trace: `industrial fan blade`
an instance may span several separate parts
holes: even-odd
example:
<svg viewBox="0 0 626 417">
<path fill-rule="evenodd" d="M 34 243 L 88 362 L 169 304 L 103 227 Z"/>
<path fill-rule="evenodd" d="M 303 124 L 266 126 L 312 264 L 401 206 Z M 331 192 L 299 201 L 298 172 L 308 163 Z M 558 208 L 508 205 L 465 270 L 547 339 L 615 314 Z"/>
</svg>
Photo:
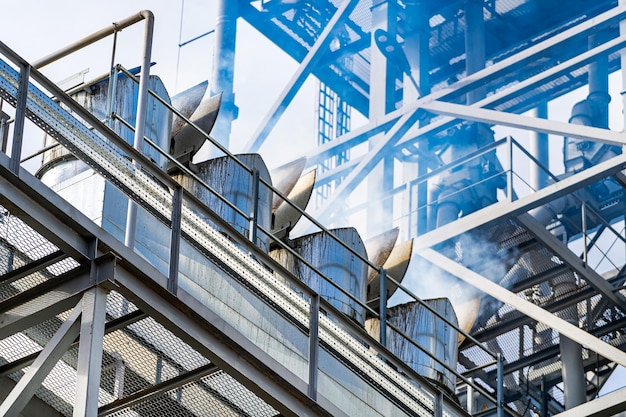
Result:
<svg viewBox="0 0 626 417">
<path fill-rule="evenodd" d="M 206 136 L 199 132 L 191 125 L 185 124 L 176 135 L 172 137 L 172 144 L 171 145 L 172 153 L 177 159 L 182 155 L 186 155 L 189 161 L 206 141 Z M 207 134 L 210 133 L 215 123 L 221 103 L 221 93 L 202 101 L 190 118 L 191 122 Z"/>
<path fill-rule="evenodd" d="M 200 104 L 208 88 L 208 81 L 204 81 L 182 92 L 175 95 L 171 98 L 171 102 L 172 106 L 184 115 L 188 119 L 192 116 Z M 171 133 L 171 137 L 176 136 L 186 123 L 183 119 L 176 115 L 173 116 Z"/>
<path fill-rule="evenodd" d="M 396 227 L 373 237 L 364 242 L 368 256 L 369 261 L 378 267 L 383 266 L 391 253 L 397 240 L 399 233 L 399 228 Z M 374 275 L 378 275 L 378 271 L 368 267 L 368 283 L 374 279 Z"/>
<path fill-rule="evenodd" d="M 280 239 L 286 238 L 301 217 L 301 213 L 289 204 L 284 201 L 274 210 L 274 217 L 272 233 Z M 290 201 L 304 211 L 311 197 L 316 177 L 316 170 L 312 170 L 299 178 L 295 185 L 287 196 Z"/>
<path fill-rule="evenodd" d="M 386 271 L 387 275 L 391 277 L 400 284 L 404 278 L 412 255 L 413 243 L 412 239 L 395 246 L 383 266 Z M 368 297 L 367 305 L 371 308 L 377 310 L 379 301 L 380 291 L 380 279 L 379 274 L 375 274 L 373 278 L 368 283 Z M 391 297 L 397 289 L 397 285 L 387 281 L 387 300 Z"/>
<path fill-rule="evenodd" d="M 273 186 L 284 195 L 287 197 L 301 177 L 306 164 L 306 157 L 302 157 L 271 170 L 270 174 L 272 179 Z M 272 211 L 275 211 L 280 206 L 283 201 L 278 195 L 274 195 L 272 205 Z"/>
</svg>

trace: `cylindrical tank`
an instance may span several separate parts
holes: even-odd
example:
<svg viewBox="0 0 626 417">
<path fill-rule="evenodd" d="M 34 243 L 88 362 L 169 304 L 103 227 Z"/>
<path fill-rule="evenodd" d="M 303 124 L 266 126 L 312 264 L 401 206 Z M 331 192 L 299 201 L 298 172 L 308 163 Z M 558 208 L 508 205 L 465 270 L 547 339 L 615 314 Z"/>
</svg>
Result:
<svg viewBox="0 0 626 417">
<path fill-rule="evenodd" d="M 367 287 L 367 266 L 364 262 L 335 240 L 326 232 L 320 232 L 298 238 L 290 242 L 292 249 L 347 292 L 359 300 L 365 301 Z M 365 318 L 365 309 L 330 283 L 313 271 L 285 249 L 276 249 L 269 254 L 281 264 L 346 315 L 363 326 Z M 357 253 L 367 259 L 365 245 L 355 228 L 340 228 L 329 231 L 339 239 L 349 246 Z"/>
<path fill-rule="evenodd" d="M 220 157 L 203 162 L 196 165 L 198 171 L 197 176 L 218 193 L 248 215 L 254 212 L 254 177 L 230 157 Z M 194 179 L 184 174 L 175 174 L 175 179 L 221 217 L 232 225 L 245 236 L 249 236 L 250 228 L 250 222 L 235 211 L 218 197 L 208 190 Z M 272 191 L 260 183 L 258 190 L 258 224 L 267 230 L 271 230 Z M 271 183 L 270 173 L 260 155 L 256 154 L 242 154 L 236 156 L 244 165 L 259 172 L 259 177 Z M 266 252 L 269 250 L 269 237 L 258 232 L 256 244 Z"/>
<path fill-rule="evenodd" d="M 455 329 L 418 302 L 411 302 L 389 308 L 387 312 L 387 321 L 400 330 L 425 350 L 452 369 L 456 369 L 457 363 L 457 349 L 458 333 Z M 391 329 L 387 327 L 387 348 L 411 367 L 419 374 L 447 390 L 451 393 L 455 393 L 456 376 L 437 362 L 433 358 Z M 446 297 L 422 301 L 457 326 L 457 318 L 451 303 Z M 378 339 L 380 332 L 380 324 L 378 319 L 368 319 L 366 326 L 367 331 L 374 337 Z"/>
<path fill-rule="evenodd" d="M 170 134 L 172 122 L 172 113 L 154 98 L 149 95 L 147 110 L 145 130 L 145 136 L 155 143 L 162 149 L 169 152 Z M 136 121 L 138 101 L 139 85 L 124 75 L 120 75 L 117 79 L 115 93 L 110 109 L 127 122 L 134 126 Z M 101 120 L 106 120 L 109 95 L 109 77 L 77 93 L 73 96 L 75 100 Z M 44 153 L 42 166 L 37 174 L 41 177 L 50 170 L 54 171 L 63 168 L 55 167 L 61 162 L 74 158 L 64 147 L 57 147 L 52 150 Z M 134 132 L 115 118 L 109 126 L 119 135 L 129 143 L 134 144 Z M 161 79 L 156 76 L 150 76 L 149 88 L 169 103 L 169 96 Z M 144 146 L 144 154 L 151 159 L 159 166 L 165 170 L 167 159 L 146 142 Z M 53 138 L 46 136 L 45 146 L 51 145 L 55 143 Z"/>
</svg>

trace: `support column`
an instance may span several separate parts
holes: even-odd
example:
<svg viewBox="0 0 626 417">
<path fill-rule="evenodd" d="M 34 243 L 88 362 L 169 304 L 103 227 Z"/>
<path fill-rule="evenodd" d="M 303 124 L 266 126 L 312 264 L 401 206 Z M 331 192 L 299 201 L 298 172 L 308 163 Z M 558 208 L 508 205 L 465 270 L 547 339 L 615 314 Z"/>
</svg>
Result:
<svg viewBox="0 0 626 417">
<path fill-rule="evenodd" d="M 210 86 L 211 96 L 222 92 L 222 105 L 215 125 L 213 129 L 213 137 L 221 143 L 224 147 L 228 148 L 232 123 L 237 118 L 238 110 L 235 104 L 234 83 L 235 50 L 236 42 L 236 21 L 239 16 L 238 7 L 238 1 L 228 0 L 219 0 L 215 31 L 215 44 L 213 64 Z"/>
<path fill-rule="evenodd" d="M 430 32 L 429 19 L 431 14 L 427 4 L 419 0 L 405 1 L 405 23 L 407 30 L 404 39 L 404 50 L 410 67 L 411 75 L 418 85 L 423 95 L 429 94 L 430 88 L 429 70 L 430 66 L 430 51 L 429 46 Z M 428 183 L 418 184 L 416 198 L 417 212 L 415 216 L 411 214 L 409 218 L 408 238 L 428 232 Z M 403 167 L 404 182 L 408 182 L 427 173 L 427 165 L 424 160 L 415 164 L 404 162 Z M 405 75 L 403 85 L 403 104 L 408 105 L 419 98 L 419 94 L 410 80 L 408 75 Z M 427 124 L 427 120 L 419 120 L 419 126 L 421 127 Z M 428 147 L 428 143 L 422 142 L 417 146 Z M 412 199 L 411 195 L 406 198 Z"/>
<path fill-rule="evenodd" d="M 485 34 L 485 29 L 483 13 L 483 0 L 467 0 L 465 7 L 465 22 L 466 26 L 465 33 L 466 71 L 467 75 L 472 74 L 484 68 L 486 59 Z M 484 88 L 477 88 L 467 93 L 466 98 L 467 104 L 472 104 L 478 101 L 484 97 Z"/>
<path fill-rule="evenodd" d="M 537 160 L 540 164 L 549 169 L 549 147 L 548 136 L 547 134 L 534 131 L 530 131 L 530 136 L 529 151 Z M 547 186 L 548 174 L 533 161 L 530 161 L 530 186 L 536 191 Z M 536 108 L 531 110 L 531 116 L 538 118 L 547 119 L 548 115 L 548 109 L 547 102 L 541 102 Z"/>
<path fill-rule="evenodd" d="M 395 109 L 395 88 L 398 72 L 393 62 L 389 62 L 376 46 L 374 34 L 377 29 L 382 29 L 388 32 L 389 36 L 396 36 L 397 29 L 396 24 L 397 11 L 395 2 L 389 2 L 385 0 L 376 0 L 372 7 L 372 39 L 370 73 L 370 93 L 369 120 L 376 120 Z M 369 201 L 373 203 L 367 209 L 367 235 L 371 236 L 391 228 L 393 216 L 393 201 L 389 199 L 382 201 L 378 200 L 373 202 L 374 197 L 392 189 L 394 183 L 393 156 L 384 156 L 381 162 L 369 173 L 367 182 Z M 370 149 L 374 148 L 384 135 L 379 135 L 370 139 Z"/>
<path fill-rule="evenodd" d="M 98 413 L 98 400 L 101 372 L 103 343 L 106 314 L 107 291 L 99 287 L 93 287 L 84 294 L 82 302 L 82 313 L 79 346 L 77 366 L 77 386 L 73 416 L 97 417 Z"/>
<path fill-rule="evenodd" d="M 562 373 L 564 392 L 565 409 L 567 410 L 582 404 L 586 402 L 586 388 L 582 355 L 582 346 L 578 343 L 561 334 L 559 344 L 562 366 Z M 576 326 L 578 326 L 578 323 L 570 323 Z"/>
</svg>

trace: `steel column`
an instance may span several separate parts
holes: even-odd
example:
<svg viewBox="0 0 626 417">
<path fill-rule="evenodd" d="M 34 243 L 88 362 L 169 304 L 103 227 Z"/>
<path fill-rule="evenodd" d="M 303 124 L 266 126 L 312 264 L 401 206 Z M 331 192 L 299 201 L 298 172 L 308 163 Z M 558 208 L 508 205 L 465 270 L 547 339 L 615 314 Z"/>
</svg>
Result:
<svg viewBox="0 0 626 417">
<path fill-rule="evenodd" d="M 236 43 L 237 21 L 239 14 L 239 1 L 227 0 L 219 0 L 215 26 L 215 44 L 213 66 L 210 85 L 210 95 L 222 94 L 222 106 L 214 128 L 214 136 L 225 148 L 229 147 L 232 122 L 237 118 L 237 109 L 235 104 L 234 85 L 235 53 Z"/>
<path fill-rule="evenodd" d="M 107 291 L 100 287 L 96 286 L 84 293 L 82 301 L 82 312 L 77 367 L 77 376 L 76 393 L 73 413 L 74 417 L 96 417 L 98 413 L 98 402 L 103 349 L 106 315 Z"/>
<path fill-rule="evenodd" d="M 530 154 L 537 159 L 538 162 L 545 167 L 549 167 L 549 151 L 548 134 L 531 131 L 530 133 L 529 150 Z M 532 161 L 530 163 L 530 185 L 534 191 L 541 189 L 547 185 L 548 175 L 541 167 Z M 540 105 L 531 111 L 531 116 L 535 118 L 547 119 L 548 115 L 548 109 L 547 102 L 542 102 Z"/>
</svg>

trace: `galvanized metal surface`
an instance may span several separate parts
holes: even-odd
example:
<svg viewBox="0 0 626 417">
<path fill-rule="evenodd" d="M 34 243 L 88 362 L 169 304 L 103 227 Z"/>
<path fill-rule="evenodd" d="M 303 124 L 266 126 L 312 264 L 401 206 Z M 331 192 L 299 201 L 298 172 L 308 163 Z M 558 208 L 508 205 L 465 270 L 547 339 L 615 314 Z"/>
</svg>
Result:
<svg viewBox="0 0 626 417">
<path fill-rule="evenodd" d="M 270 255 L 322 296 L 346 315 L 359 323 L 364 324 L 365 314 L 364 308 L 344 294 L 336 287 L 340 287 L 361 302 L 365 301 L 367 282 L 367 265 L 358 259 L 327 233 L 323 232 L 298 238 L 290 243 L 296 253 L 309 262 L 332 281 L 334 285 L 330 283 L 296 258 L 285 249 L 278 249 L 271 251 Z M 353 228 L 332 229 L 331 233 L 358 253 L 365 257 L 367 255 L 362 241 L 357 231 Z"/>
</svg>

